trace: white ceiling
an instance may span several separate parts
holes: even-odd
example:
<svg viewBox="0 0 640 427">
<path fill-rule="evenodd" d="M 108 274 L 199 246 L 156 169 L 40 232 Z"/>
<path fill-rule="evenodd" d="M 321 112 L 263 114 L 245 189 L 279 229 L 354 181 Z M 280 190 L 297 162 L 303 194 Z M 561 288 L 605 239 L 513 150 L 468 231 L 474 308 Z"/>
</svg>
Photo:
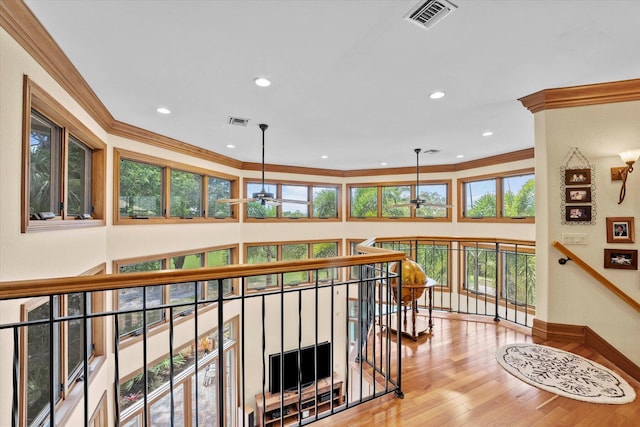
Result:
<svg viewBox="0 0 640 427">
<path fill-rule="evenodd" d="M 452 0 L 459 8 L 428 31 L 402 19 L 417 0 L 83 0 L 25 0 L 28 5 L 117 120 L 162 134 L 242 161 L 261 162 L 261 123 L 270 124 L 265 137 L 265 163 L 343 170 L 407 166 L 415 165 L 414 148 L 435 149 L 440 153 L 421 155 L 421 165 L 451 164 L 533 147 L 533 116 L 516 99 L 543 89 L 628 79 L 640 77 L 640 0 Z M 270 88 L 259 88 L 252 83 L 256 76 L 266 76 L 274 82 Z M 229 115 L 250 119 L 247 128 L 227 124 Z M 434 90 L 444 90 L 448 95 L 437 102 L 427 97 Z M 173 114 L 164 116 L 155 111 L 160 105 L 170 108 Z M 495 132 L 491 137 L 481 136 L 486 129 Z"/>
</svg>

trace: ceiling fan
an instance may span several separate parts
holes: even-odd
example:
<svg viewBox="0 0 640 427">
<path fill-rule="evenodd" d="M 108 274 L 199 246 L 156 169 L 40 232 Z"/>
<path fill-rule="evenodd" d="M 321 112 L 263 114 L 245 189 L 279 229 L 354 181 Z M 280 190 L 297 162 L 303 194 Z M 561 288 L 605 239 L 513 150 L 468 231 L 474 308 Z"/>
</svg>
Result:
<svg viewBox="0 0 640 427">
<path fill-rule="evenodd" d="M 237 204 L 241 203 L 258 202 L 262 205 L 278 206 L 284 203 L 310 204 L 308 201 L 285 199 L 276 199 L 273 193 L 266 192 L 265 185 L 265 163 L 264 158 L 265 148 L 264 144 L 265 138 L 265 132 L 268 128 L 268 124 L 258 124 L 262 132 L 262 177 L 261 181 L 262 187 L 261 191 L 252 194 L 252 198 L 224 199 L 217 199 L 217 203 Z"/>
<path fill-rule="evenodd" d="M 415 189 L 416 193 L 416 198 L 409 201 L 409 203 L 399 204 L 394 205 L 394 207 L 403 207 L 412 206 L 417 209 L 423 207 L 429 207 L 452 208 L 454 205 L 450 205 L 430 203 L 425 200 L 420 198 L 418 194 L 419 184 L 419 155 L 421 151 L 421 148 L 417 148 L 413 150 L 416 154 L 416 185 Z"/>
</svg>

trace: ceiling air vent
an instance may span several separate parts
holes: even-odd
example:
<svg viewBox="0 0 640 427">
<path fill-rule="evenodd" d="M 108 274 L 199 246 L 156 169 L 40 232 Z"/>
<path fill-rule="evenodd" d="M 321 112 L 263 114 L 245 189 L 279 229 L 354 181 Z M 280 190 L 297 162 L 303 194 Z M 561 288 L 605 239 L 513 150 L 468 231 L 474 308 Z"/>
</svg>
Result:
<svg viewBox="0 0 640 427">
<path fill-rule="evenodd" d="M 419 3 L 405 15 L 404 19 L 414 23 L 424 29 L 428 29 L 430 28 L 448 15 L 456 10 L 457 6 L 445 0 L 429 0 L 425 2 Z"/>
<path fill-rule="evenodd" d="M 243 126 L 247 126 L 249 119 L 247 119 L 229 116 L 228 123 L 232 125 Z"/>
</svg>

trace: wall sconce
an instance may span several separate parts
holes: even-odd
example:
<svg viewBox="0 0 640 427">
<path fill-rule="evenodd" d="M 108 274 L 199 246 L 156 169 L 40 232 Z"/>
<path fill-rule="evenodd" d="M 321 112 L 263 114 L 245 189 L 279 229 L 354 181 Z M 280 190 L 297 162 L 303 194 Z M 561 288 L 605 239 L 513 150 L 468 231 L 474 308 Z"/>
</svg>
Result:
<svg viewBox="0 0 640 427">
<path fill-rule="evenodd" d="M 630 150 L 619 153 L 619 155 L 622 160 L 626 165 L 625 167 L 615 167 L 611 168 L 611 180 L 622 180 L 622 186 L 620 192 L 618 205 L 622 203 L 625 197 L 626 193 L 626 185 L 627 177 L 629 173 L 633 172 L 633 165 L 640 157 L 640 149 L 633 149 L 635 150 Z"/>
</svg>

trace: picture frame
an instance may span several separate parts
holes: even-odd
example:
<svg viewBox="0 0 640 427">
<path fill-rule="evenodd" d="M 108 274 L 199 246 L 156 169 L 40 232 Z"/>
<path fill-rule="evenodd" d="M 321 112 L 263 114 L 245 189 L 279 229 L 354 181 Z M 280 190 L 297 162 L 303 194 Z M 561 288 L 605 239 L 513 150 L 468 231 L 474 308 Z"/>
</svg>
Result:
<svg viewBox="0 0 640 427">
<path fill-rule="evenodd" d="M 592 217 L 591 206 L 585 205 L 573 205 L 569 206 L 565 206 L 565 220 L 568 222 L 590 222 Z"/>
<path fill-rule="evenodd" d="M 565 190 L 566 192 L 565 197 L 566 203 L 584 203 L 591 202 L 591 187 L 570 187 Z"/>
<path fill-rule="evenodd" d="M 637 270 L 638 266 L 637 255 L 638 250 L 614 249 L 604 249 L 604 268 Z"/>
<path fill-rule="evenodd" d="M 591 169 L 587 168 L 582 169 L 569 169 L 565 170 L 565 185 L 582 185 L 591 184 Z"/>
<path fill-rule="evenodd" d="M 634 222 L 634 217 L 606 217 L 607 237 L 607 243 L 634 243 L 635 239 Z"/>
</svg>

